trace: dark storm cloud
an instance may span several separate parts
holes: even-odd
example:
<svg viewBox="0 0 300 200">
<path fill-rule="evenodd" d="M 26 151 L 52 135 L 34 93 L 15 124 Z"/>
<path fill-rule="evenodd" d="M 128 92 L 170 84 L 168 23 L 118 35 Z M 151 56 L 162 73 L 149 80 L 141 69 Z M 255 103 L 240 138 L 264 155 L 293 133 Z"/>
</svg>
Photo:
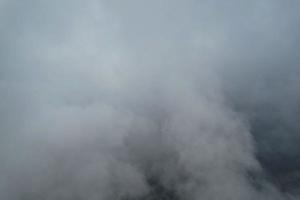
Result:
<svg viewBox="0 0 300 200">
<path fill-rule="evenodd" d="M 299 167 L 299 103 L 299 37 L 300 3 L 296 1 L 265 0 L 261 1 L 144 1 L 93 0 L 89 1 L 12 1 L 0 1 L 0 95 L 0 125 L 1 129 L 0 142 L 0 197 L 4 199 L 159 199 L 297 199 L 292 192 L 300 185 L 292 184 L 293 191 L 286 186 L 296 180 Z"/>
</svg>

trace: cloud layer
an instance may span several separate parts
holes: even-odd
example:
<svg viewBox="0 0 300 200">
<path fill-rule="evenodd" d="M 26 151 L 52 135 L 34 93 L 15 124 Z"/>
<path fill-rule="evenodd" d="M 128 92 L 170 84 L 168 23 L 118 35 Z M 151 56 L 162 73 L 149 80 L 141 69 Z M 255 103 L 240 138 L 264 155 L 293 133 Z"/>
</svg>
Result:
<svg viewBox="0 0 300 200">
<path fill-rule="evenodd" d="M 261 199 L 297 199 L 300 163 L 299 134 L 299 96 L 300 78 L 299 58 L 300 30 L 298 26 L 300 18 L 298 1 L 267 0 L 243 2 L 234 0 L 226 1 L 160 1 L 78 0 L 30 1 L 6 0 L 0 2 L 0 95 L 0 198 L 13 200 L 56 199 L 79 199 L 99 200 L 114 199 L 228 199 L 232 200 Z"/>
</svg>

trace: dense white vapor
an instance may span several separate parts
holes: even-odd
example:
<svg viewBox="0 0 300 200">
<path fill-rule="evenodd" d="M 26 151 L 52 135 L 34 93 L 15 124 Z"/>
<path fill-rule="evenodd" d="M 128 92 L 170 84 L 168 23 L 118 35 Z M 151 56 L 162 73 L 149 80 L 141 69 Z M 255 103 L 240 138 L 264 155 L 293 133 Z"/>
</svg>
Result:
<svg viewBox="0 0 300 200">
<path fill-rule="evenodd" d="M 266 171 L 257 158 L 260 153 L 263 158 L 268 157 L 262 144 L 272 145 L 284 127 L 291 132 L 281 137 L 286 139 L 280 150 L 300 156 L 297 148 L 285 150 L 286 146 L 292 144 L 289 137 L 300 138 L 294 133 L 300 129 L 292 119 L 298 114 L 289 111 L 297 106 L 299 83 L 296 54 L 299 28 L 293 27 L 300 19 L 298 2 L 271 0 L 245 2 L 234 0 L 226 1 L 166 1 L 76 0 L 30 1 L 6 0 L 0 3 L 0 199 L 18 200 L 57 199 L 99 200 L 118 199 L 184 199 L 207 200 L 298 199 L 294 193 L 284 192 L 265 176 Z M 267 103 L 280 108 L 279 116 L 286 121 L 287 126 L 279 125 L 271 130 L 258 127 L 253 121 L 273 122 L 261 108 Z M 278 91 L 267 85 L 274 75 L 274 80 L 284 82 Z M 283 92 L 291 97 L 289 107 L 284 104 Z M 267 140 L 261 143 L 258 136 L 264 129 Z M 283 74 L 275 75 L 287 65 L 292 66 Z"/>
</svg>

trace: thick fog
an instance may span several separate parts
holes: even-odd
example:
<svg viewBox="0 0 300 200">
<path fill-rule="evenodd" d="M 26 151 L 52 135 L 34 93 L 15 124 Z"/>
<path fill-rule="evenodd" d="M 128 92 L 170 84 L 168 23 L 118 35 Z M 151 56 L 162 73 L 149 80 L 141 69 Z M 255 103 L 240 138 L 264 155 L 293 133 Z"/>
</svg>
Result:
<svg viewBox="0 0 300 200">
<path fill-rule="evenodd" d="M 300 189 L 300 1 L 290 0 L 217 1 L 213 0 L 154 0 L 150 1 L 136 0 L 0 0 L 0 199 L 7 200 L 228 200 L 280 200 L 299 199 Z"/>
</svg>

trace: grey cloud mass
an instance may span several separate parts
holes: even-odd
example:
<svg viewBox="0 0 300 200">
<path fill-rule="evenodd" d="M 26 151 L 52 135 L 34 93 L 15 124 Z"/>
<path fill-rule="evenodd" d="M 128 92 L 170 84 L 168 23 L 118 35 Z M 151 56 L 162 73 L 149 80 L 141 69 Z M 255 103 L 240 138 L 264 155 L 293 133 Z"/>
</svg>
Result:
<svg viewBox="0 0 300 200">
<path fill-rule="evenodd" d="M 298 200 L 300 193 L 300 92 L 300 12 L 300 0 L 264 0 L 242 1 L 191 0 L 181 1 L 154 0 L 150 1 L 134 0 L 123 1 L 119 0 L 27 0 L 0 0 L 0 199 L 15 200 L 165 200 Z"/>
</svg>

